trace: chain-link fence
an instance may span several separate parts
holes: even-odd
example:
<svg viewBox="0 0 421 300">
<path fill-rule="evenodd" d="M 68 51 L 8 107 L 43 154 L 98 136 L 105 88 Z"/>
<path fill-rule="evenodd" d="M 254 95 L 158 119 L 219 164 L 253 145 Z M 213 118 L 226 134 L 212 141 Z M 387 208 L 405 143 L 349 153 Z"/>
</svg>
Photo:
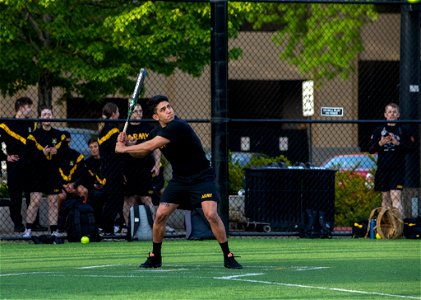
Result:
<svg viewBox="0 0 421 300">
<path fill-rule="evenodd" d="M 419 66 L 419 5 L 392 3 L 362 4 L 326 3 L 232 2 L 227 3 L 228 35 L 227 129 L 228 171 L 228 196 L 220 201 L 228 202 L 230 234 L 302 234 L 310 218 L 321 218 L 334 232 L 348 232 L 353 223 L 368 217 L 370 210 L 382 204 L 382 193 L 374 189 L 379 147 L 374 152 L 371 138 L 377 127 L 390 130 L 385 121 L 385 106 L 392 101 L 401 105 L 401 119 L 396 144 L 410 143 L 405 160 L 387 162 L 405 174 L 405 187 L 401 194 L 404 218 L 420 216 L 420 129 L 419 68 L 416 81 L 410 84 L 416 98 L 402 99 L 402 66 L 399 61 L 407 49 L 401 45 L 406 33 L 402 24 L 403 13 L 416 17 L 418 36 L 418 51 L 414 54 Z M 211 4 L 204 2 L 156 2 L 135 2 L 124 11 L 115 10 L 116 15 L 100 6 L 94 9 L 104 9 L 102 24 L 109 31 L 110 39 L 103 38 L 96 53 L 106 55 L 108 60 L 120 63 L 122 54 L 145 47 L 143 59 L 129 62 L 131 71 L 146 66 L 148 73 L 140 102 L 144 111 L 142 123 L 155 125 L 146 103 L 147 99 L 159 93 L 168 96 L 177 115 L 189 122 L 201 139 L 208 159 L 212 160 L 212 133 L 211 64 L 211 51 L 220 51 L 211 48 Z M 50 71 L 52 85 L 51 102 L 54 128 L 71 133 L 71 146 L 87 158 L 93 154 L 88 144 L 90 138 L 98 136 L 104 104 L 112 102 L 118 106 L 120 114 L 118 124 L 122 127 L 128 112 L 129 90 L 134 87 L 132 83 L 113 89 L 120 75 L 103 81 L 108 87 L 101 86 L 97 77 L 83 86 L 75 87 L 83 77 L 82 71 L 62 61 L 53 67 L 46 61 L 41 69 Z M 25 73 L 30 69 L 26 63 L 13 69 L 22 76 L 22 89 L 16 89 L 19 77 L 3 65 L 1 67 L 2 75 L 9 72 L 1 91 L 10 93 L 0 98 L 3 153 L 14 154 L 7 142 L 16 138 L 10 124 L 23 124 L 13 120 L 15 100 L 26 95 L 34 101 L 31 118 L 38 120 L 41 105 L 49 104 L 41 74 L 33 86 Z M 2 167 L 0 233 L 3 238 L 20 236 L 20 226 L 28 222 L 27 211 L 28 199 L 22 201 L 21 210 L 12 222 L 7 184 L 10 177 L 5 155 Z M 185 235 L 184 212 L 180 210 L 171 216 L 167 233 L 174 236 Z M 49 225 L 48 201 L 42 201 L 38 215 L 41 228 Z M 171 177 L 171 166 L 162 158 L 162 169 L 165 185 Z M 68 48 L 90 67 L 96 66 L 90 59 L 100 59 L 92 54 L 89 60 L 73 48 Z M 55 21 L 63 12 L 47 9 L 38 15 L 49 14 Z M 1 47 L 10 55 L 13 44 L 3 39 Z M 61 38 L 58 32 L 48 32 L 48 26 L 42 26 L 52 40 Z M 128 10 L 135 16 L 147 12 L 149 19 L 127 17 Z M 16 8 L 5 7 L 18 18 L 23 12 Z M 37 66 L 47 58 L 34 56 L 32 60 Z M 101 90 L 107 97 L 93 97 L 95 88 Z M 24 37 L 20 45 L 30 47 L 30 38 Z M 109 225 L 121 226 L 128 221 L 120 219 Z M 151 42 L 155 38 L 154 51 L 145 42 Z M 154 21 L 164 28 L 149 27 Z M 60 80 L 67 75 L 69 81 L 64 84 Z M 178 26 L 171 29 L 172 22 L 177 22 Z M 80 43 L 87 43 L 85 37 L 81 37 Z M 111 66 L 104 64 L 102 71 Z M 14 204 L 15 211 L 21 207 Z"/>
</svg>

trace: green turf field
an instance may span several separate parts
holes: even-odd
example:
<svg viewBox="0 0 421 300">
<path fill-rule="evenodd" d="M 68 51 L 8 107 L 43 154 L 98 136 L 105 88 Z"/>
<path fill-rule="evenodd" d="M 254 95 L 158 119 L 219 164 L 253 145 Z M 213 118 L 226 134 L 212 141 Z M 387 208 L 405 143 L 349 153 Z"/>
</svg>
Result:
<svg viewBox="0 0 421 300">
<path fill-rule="evenodd" d="M 221 251 L 216 241 L 166 240 L 163 247 L 163 268 L 147 270 L 138 268 L 139 263 L 143 262 L 150 248 L 150 242 L 103 242 L 84 245 L 79 243 L 67 243 L 60 245 L 38 245 L 25 242 L 1 242 L 0 299 L 243 299 L 421 299 L 421 241 L 403 239 L 395 241 L 342 238 L 335 238 L 330 240 L 289 238 L 260 239 L 254 238 L 230 238 L 231 249 L 245 268 L 241 270 L 228 270 L 223 267 Z"/>
</svg>

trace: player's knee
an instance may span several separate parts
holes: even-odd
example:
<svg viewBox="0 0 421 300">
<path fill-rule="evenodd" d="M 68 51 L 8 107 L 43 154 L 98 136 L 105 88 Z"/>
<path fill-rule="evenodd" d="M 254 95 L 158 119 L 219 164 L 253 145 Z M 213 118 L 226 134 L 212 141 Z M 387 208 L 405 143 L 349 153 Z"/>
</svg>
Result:
<svg viewBox="0 0 421 300">
<path fill-rule="evenodd" d="M 167 213 L 158 212 L 155 217 L 154 222 L 154 223 L 159 224 L 165 224 L 169 216 Z"/>
<path fill-rule="evenodd" d="M 218 223 L 219 217 L 218 213 L 216 212 L 218 211 L 206 211 L 208 212 L 204 212 L 205 216 L 209 223 Z"/>
</svg>

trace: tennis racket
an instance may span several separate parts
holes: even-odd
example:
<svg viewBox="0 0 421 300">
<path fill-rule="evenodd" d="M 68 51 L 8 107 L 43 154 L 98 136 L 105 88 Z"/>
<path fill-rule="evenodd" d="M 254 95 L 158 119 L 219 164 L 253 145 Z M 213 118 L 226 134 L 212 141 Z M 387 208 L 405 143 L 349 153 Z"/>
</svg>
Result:
<svg viewBox="0 0 421 300">
<path fill-rule="evenodd" d="M 130 98 L 129 102 L 129 106 L 127 118 L 122 132 L 126 132 L 129 122 L 131 116 L 135 107 L 138 102 L 138 99 L 141 91 L 143 87 L 145 78 L 147 75 L 146 69 L 142 68 L 141 68 L 137 79 L 135 88 L 131 98 Z"/>
</svg>

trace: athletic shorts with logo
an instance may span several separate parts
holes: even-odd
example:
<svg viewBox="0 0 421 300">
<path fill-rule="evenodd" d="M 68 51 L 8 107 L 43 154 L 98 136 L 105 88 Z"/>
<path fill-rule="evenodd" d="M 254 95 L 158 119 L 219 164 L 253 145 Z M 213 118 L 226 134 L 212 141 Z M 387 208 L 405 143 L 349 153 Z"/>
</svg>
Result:
<svg viewBox="0 0 421 300">
<path fill-rule="evenodd" d="M 161 203 L 169 203 L 180 204 L 179 209 L 189 209 L 201 207 L 201 203 L 204 201 L 214 201 L 218 202 L 219 198 L 215 182 L 215 178 L 213 174 L 213 170 L 209 168 L 195 175 L 187 177 L 179 177 L 171 179 L 164 191 L 164 193 L 161 199 Z"/>
</svg>

